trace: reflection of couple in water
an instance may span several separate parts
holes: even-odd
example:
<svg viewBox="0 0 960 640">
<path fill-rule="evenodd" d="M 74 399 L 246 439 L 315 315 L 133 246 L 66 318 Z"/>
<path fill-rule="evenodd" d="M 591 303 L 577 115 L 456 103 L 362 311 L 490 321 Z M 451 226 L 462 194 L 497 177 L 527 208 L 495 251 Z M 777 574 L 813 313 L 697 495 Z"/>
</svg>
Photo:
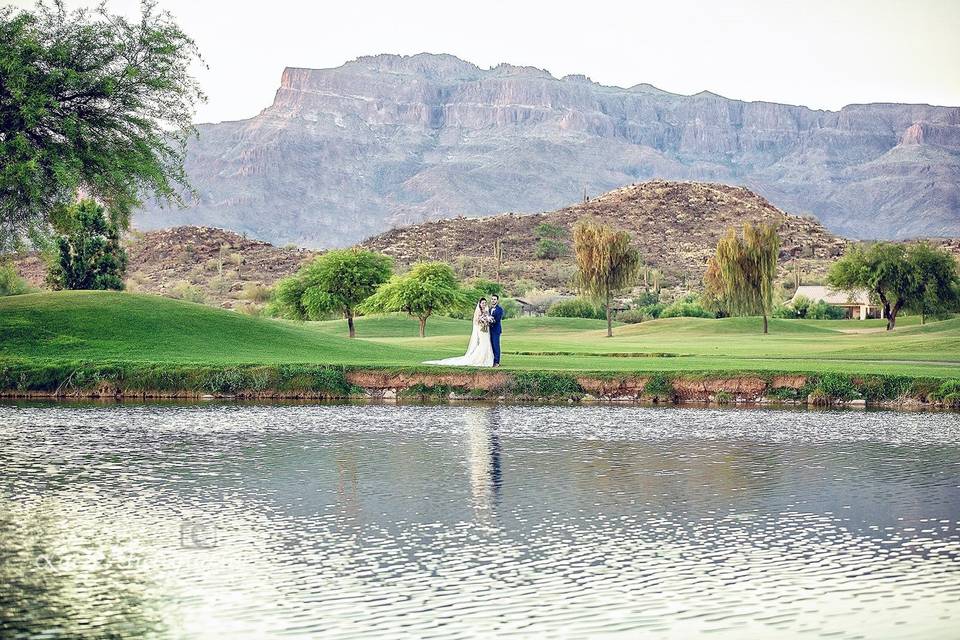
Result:
<svg viewBox="0 0 960 640">
<path fill-rule="evenodd" d="M 470 486 L 473 503 L 478 519 L 494 510 L 499 500 L 502 487 L 501 449 L 498 428 L 499 409 L 490 407 L 465 408 L 465 423 L 468 446 L 467 461 L 469 468 Z"/>
</svg>

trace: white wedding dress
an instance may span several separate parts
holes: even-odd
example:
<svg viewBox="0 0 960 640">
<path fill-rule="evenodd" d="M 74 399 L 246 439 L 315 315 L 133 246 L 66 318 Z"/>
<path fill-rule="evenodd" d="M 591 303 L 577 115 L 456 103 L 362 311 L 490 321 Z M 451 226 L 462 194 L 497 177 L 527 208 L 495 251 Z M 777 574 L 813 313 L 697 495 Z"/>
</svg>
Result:
<svg viewBox="0 0 960 640">
<path fill-rule="evenodd" d="M 494 356 L 489 332 L 482 331 L 479 320 L 480 310 L 479 305 L 475 310 L 473 321 L 473 328 L 466 352 L 463 356 L 434 361 L 427 361 L 422 364 L 449 366 L 492 367 Z"/>
</svg>

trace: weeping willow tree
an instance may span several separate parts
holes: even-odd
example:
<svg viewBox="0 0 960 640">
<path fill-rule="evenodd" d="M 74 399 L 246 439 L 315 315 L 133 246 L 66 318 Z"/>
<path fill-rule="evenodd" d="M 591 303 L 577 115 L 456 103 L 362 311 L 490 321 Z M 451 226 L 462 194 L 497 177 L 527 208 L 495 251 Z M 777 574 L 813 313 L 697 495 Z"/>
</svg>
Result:
<svg viewBox="0 0 960 640">
<path fill-rule="evenodd" d="M 627 232 L 614 230 L 608 226 L 589 220 L 581 220 L 574 228 L 573 238 L 577 269 L 574 282 L 581 294 L 603 305 L 606 311 L 607 327 L 607 336 L 612 338 L 612 308 L 613 296 L 618 292 L 632 287 L 642 272 L 643 266 L 639 252 L 631 244 L 631 236 Z"/>
<path fill-rule="evenodd" d="M 763 315 L 763 334 L 768 333 L 768 318 L 773 308 L 773 290 L 781 241 L 774 226 L 763 224 L 756 227 L 749 224 L 744 224 L 742 236 L 738 236 L 734 228 L 730 228 L 727 233 L 718 243 L 715 256 L 709 260 L 705 276 L 705 287 L 707 294 L 732 315 L 744 316 Z"/>
</svg>

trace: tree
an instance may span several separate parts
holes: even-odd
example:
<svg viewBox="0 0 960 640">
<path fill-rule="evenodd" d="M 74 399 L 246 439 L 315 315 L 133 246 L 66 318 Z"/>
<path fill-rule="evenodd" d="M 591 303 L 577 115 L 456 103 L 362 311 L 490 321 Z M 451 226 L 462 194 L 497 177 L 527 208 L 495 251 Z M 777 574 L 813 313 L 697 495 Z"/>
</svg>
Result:
<svg viewBox="0 0 960 640">
<path fill-rule="evenodd" d="M 424 338 L 426 321 L 431 315 L 456 308 L 464 303 L 465 297 L 453 270 L 448 264 L 441 262 L 423 262 L 415 264 L 409 272 L 400 276 L 395 276 L 379 287 L 377 291 L 360 306 L 366 312 L 404 312 L 419 319 L 419 335 Z"/>
<path fill-rule="evenodd" d="M 762 315 L 764 335 L 768 333 L 768 318 L 773 312 L 773 292 L 780 246 L 780 240 L 774 225 L 761 224 L 757 228 L 748 223 L 743 226 L 742 237 L 732 228 L 728 229 L 727 233 L 718 243 L 715 256 L 708 261 L 705 277 L 706 298 L 717 311 L 743 316 L 752 315 Z"/>
<path fill-rule="evenodd" d="M 274 309 L 281 315 L 296 319 L 319 318 L 325 314 L 334 312 L 342 315 L 347 321 L 349 337 L 355 338 L 354 319 L 359 305 L 373 294 L 379 286 L 388 280 L 392 272 L 392 260 L 384 255 L 361 249 L 347 249 L 330 251 L 318 257 L 289 278 L 282 280 L 277 286 Z"/>
<path fill-rule="evenodd" d="M 940 310 L 956 303 L 958 281 L 956 260 L 945 249 L 936 249 L 925 243 L 909 245 L 881 242 L 867 247 L 855 246 L 831 267 L 827 284 L 836 289 L 849 292 L 866 291 L 882 304 L 888 332 L 895 329 L 897 316 L 902 309 L 907 308 L 923 313 Z"/>
<path fill-rule="evenodd" d="M 544 222 L 538 225 L 535 229 L 538 240 L 535 249 L 535 257 L 539 259 L 544 259 L 553 260 L 566 254 L 568 246 L 560 240 L 565 237 L 567 232 L 563 227 Z"/>
<path fill-rule="evenodd" d="M 617 292 L 631 287 L 637 279 L 643 267 L 639 252 L 631 245 L 631 236 L 627 232 L 614 230 L 608 226 L 588 220 L 581 220 L 574 228 L 573 238 L 577 267 L 574 283 L 583 295 L 603 305 L 607 321 L 607 336 L 612 338 L 612 313 L 613 297 Z"/>
<path fill-rule="evenodd" d="M 921 315 L 921 323 L 925 324 L 926 316 L 946 313 L 956 310 L 960 301 L 960 279 L 956 260 L 947 250 L 933 248 L 927 243 L 919 243 L 908 248 L 907 256 L 912 273 L 914 289 L 912 299 L 907 301 L 905 308 L 909 311 Z"/>
<path fill-rule="evenodd" d="M 58 223 L 61 234 L 56 239 L 56 258 L 49 271 L 48 280 L 54 288 L 77 290 L 122 290 L 124 286 L 123 278 L 127 264 L 127 256 L 121 242 L 118 225 L 108 218 L 103 207 L 93 200 L 85 199 L 70 207 Z"/>
<path fill-rule="evenodd" d="M 40 1 L 33 11 L 0 7 L 0 251 L 20 245 L 26 237 L 44 237 L 49 230 L 47 223 L 64 211 L 80 192 L 105 204 L 115 222 L 126 228 L 130 212 L 144 192 L 160 200 L 182 203 L 181 188 L 187 186 L 183 163 L 187 139 L 195 132 L 192 123 L 195 104 L 205 98 L 187 68 L 199 55 L 194 42 L 179 29 L 168 12 L 157 12 L 153 0 L 144 0 L 140 19 L 131 20 L 107 13 L 106 9 L 67 11 L 60 0 L 51 3 Z"/>
<path fill-rule="evenodd" d="M 554 260 L 564 255 L 567 248 L 565 244 L 557 240 L 550 238 L 541 238 L 537 243 L 535 250 L 535 257 L 539 259 Z"/>
</svg>

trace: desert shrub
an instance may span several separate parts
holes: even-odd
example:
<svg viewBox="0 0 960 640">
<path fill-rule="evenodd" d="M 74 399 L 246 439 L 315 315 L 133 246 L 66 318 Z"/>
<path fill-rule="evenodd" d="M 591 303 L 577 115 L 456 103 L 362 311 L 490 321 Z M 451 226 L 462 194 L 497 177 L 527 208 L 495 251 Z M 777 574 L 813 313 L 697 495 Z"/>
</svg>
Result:
<svg viewBox="0 0 960 640">
<path fill-rule="evenodd" d="M 507 391 L 512 394 L 520 397 L 537 398 L 559 398 L 582 397 L 584 391 L 574 376 L 570 374 L 549 372 L 532 372 L 522 372 L 515 374 L 508 384 Z"/>
<path fill-rule="evenodd" d="M 662 310 L 659 317 L 663 318 L 682 317 L 714 318 L 716 316 L 706 310 L 697 302 L 683 300 L 679 300 L 671 304 Z"/>
<path fill-rule="evenodd" d="M 218 276 L 209 279 L 207 283 L 210 289 L 219 295 L 225 295 L 230 289 L 232 279 L 229 274 L 225 273 L 224 276 Z"/>
<path fill-rule="evenodd" d="M 203 291 L 197 286 L 193 285 L 186 281 L 180 281 L 171 288 L 170 293 L 171 297 L 189 302 L 201 304 L 206 303 L 206 297 Z"/>
<path fill-rule="evenodd" d="M 536 258 L 541 259 L 554 260 L 566 254 L 567 252 L 567 246 L 563 243 L 557 240 L 550 238 L 541 238 L 537 243 L 535 249 L 535 254 Z"/>
<path fill-rule="evenodd" d="M 237 311 L 245 315 L 256 317 L 264 315 L 265 307 L 266 306 L 250 302 L 242 302 L 235 307 Z"/>
<path fill-rule="evenodd" d="M 554 303 L 548 308 L 546 316 L 555 317 L 566 317 L 596 319 L 606 319 L 605 311 L 599 306 L 583 298 L 573 298 L 575 299 L 562 300 Z"/>
<path fill-rule="evenodd" d="M 20 277 L 14 265 L 9 263 L 0 264 L 0 296 L 5 296 L 20 295 L 29 292 L 29 287 L 26 281 Z"/>
<path fill-rule="evenodd" d="M 561 238 L 566 236 L 567 232 L 565 228 L 561 226 L 548 223 L 542 223 L 533 229 L 538 238 Z"/>
<path fill-rule="evenodd" d="M 241 299 L 257 303 L 266 303 L 270 301 L 272 292 L 270 288 L 260 283 L 247 283 L 243 288 L 240 295 Z"/>
</svg>

